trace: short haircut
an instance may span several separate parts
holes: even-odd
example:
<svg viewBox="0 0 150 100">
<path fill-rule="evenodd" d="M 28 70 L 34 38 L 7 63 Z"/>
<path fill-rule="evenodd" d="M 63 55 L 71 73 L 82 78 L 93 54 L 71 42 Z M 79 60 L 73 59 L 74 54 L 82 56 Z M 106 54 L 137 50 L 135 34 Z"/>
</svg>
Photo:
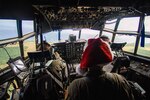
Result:
<svg viewBox="0 0 150 100">
<path fill-rule="evenodd" d="M 109 37 L 105 35 L 100 36 L 101 39 L 109 39 Z"/>
</svg>

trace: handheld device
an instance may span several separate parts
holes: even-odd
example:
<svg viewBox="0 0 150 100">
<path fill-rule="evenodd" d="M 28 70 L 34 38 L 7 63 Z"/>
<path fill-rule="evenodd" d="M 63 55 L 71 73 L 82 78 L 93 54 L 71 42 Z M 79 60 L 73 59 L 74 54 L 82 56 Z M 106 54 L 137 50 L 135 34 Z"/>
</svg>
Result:
<svg viewBox="0 0 150 100">
<path fill-rule="evenodd" d="M 17 58 L 11 59 L 7 62 L 10 67 L 16 76 L 17 74 L 17 78 L 18 77 L 21 79 L 25 78 L 24 77 L 28 75 L 28 74 L 27 72 L 28 68 L 25 64 L 22 58 L 20 57 L 15 57 Z"/>
</svg>

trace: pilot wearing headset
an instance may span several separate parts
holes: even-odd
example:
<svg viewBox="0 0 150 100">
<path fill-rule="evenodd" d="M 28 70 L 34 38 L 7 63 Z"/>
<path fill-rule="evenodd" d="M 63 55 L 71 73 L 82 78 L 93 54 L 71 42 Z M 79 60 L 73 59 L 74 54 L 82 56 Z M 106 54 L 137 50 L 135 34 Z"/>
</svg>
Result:
<svg viewBox="0 0 150 100">
<path fill-rule="evenodd" d="M 69 86 L 66 92 L 66 100 L 118 100 L 134 100 L 134 97 L 132 91 L 128 82 L 125 78 L 118 74 L 114 73 L 107 72 L 103 70 L 103 66 L 109 63 L 113 60 L 113 55 L 109 46 L 108 43 L 104 42 L 102 39 L 98 38 L 97 39 L 93 39 L 92 42 L 89 43 L 83 54 L 80 64 L 80 70 L 86 70 L 86 72 L 82 78 L 75 79 Z"/>
</svg>

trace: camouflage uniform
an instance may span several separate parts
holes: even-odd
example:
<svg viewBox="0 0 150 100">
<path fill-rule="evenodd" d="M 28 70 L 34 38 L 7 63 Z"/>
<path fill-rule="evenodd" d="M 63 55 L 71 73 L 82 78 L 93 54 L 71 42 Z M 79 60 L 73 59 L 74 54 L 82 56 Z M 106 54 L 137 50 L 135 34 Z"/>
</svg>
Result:
<svg viewBox="0 0 150 100">
<path fill-rule="evenodd" d="M 66 100 L 134 100 L 134 95 L 133 97 L 132 91 L 129 85 L 129 84 L 125 78 L 117 74 L 113 73 L 109 73 L 102 71 L 93 71 L 89 72 L 88 72 L 85 77 L 77 79 L 72 82 L 68 88 L 67 93 L 68 91 L 67 95 Z"/>
</svg>

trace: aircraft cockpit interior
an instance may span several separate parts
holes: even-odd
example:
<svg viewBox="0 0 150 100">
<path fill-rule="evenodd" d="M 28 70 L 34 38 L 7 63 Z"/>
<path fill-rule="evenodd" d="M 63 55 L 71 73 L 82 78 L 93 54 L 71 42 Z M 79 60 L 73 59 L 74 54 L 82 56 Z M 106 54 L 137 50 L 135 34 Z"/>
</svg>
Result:
<svg viewBox="0 0 150 100">
<path fill-rule="evenodd" d="M 0 100 L 68 100 L 108 100 L 112 99 L 113 100 L 122 98 L 122 100 L 150 100 L 150 44 L 150 2 L 147 0 L 126 0 L 122 1 L 112 0 L 55 0 L 1 0 L 0 3 Z M 111 73 L 112 77 L 108 77 Z M 127 90 L 120 90 L 118 89 L 126 89 Z M 100 79 L 103 82 L 99 82 Z"/>
</svg>

